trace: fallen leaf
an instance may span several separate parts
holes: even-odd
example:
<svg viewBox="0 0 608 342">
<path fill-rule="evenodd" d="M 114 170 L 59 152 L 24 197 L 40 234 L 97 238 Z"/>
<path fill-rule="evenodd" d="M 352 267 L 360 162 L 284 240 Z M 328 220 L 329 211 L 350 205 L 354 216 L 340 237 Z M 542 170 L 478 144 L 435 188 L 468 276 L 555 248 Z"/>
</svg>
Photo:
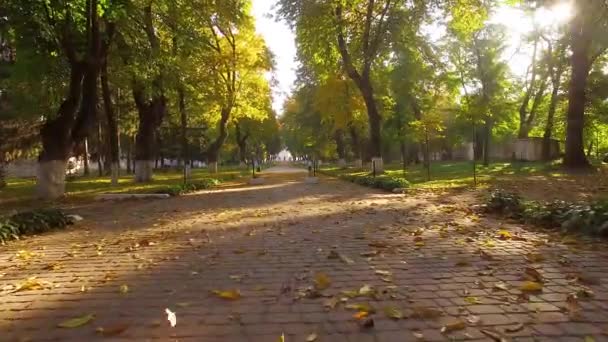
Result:
<svg viewBox="0 0 608 342">
<path fill-rule="evenodd" d="M 415 331 L 413 331 L 412 334 L 413 334 L 415 338 L 420 340 L 424 339 L 424 335 L 422 333 Z"/>
<path fill-rule="evenodd" d="M 318 336 L 316 333 L 311 333 L 311 334 L 307 336 L 306 341 L 309 342 L 313 342 L 317 340 Z"/>
<path fill-rule="evenodd" d="M 413 310 L 411 317 L 414 318 L 424 319 L 435 318 L 439 317 L 443 315 L 443 313 L 441 310 L 434 308 L 419 307 L 415 307 L 411 310 Z"/>
<path fill-rule="evenodd" d="M 470 315 L 466 318 L 466 321 L 470 324 L 474 325 L 478 324 L 481 320 L 482 319 L 478 316 Z"/>
<path fill-rule="evenodd" d="M 575 318 L 580 314 L 581 308 L 580 304 L 579 303 L 577 295 L 574 293 L 567 295 L 566 302 L 567 306 L 566 306 L 568 313 L 571 318 Z"/>
<path fill-rule="evenodd" d="M 219 290 L 213 290 L 212 293 L 214 293 L 217 297 L 228 300 L 236 300 L 240 298 L 241 294 L 239 290 L 223 290 L 225 291 Z"/>
<path fill-rule="evenodd" d="M 510 333 L 518 332 L 522 330 L 524 328 L 524 324 L 522 323 L 517 323 L 516 325 L 508 327 L 505 328 L 505 332 Z"/>
<path fill-rule="evenodd" d="M 482 333 L 492 339 L 493 341 L 498 342 L 507 342 L 509 341 L 505 338 L 499 333 L 495 331 L 486 329 L 479 330 L 482 332 Z"/>
<path fill-rule="evenodd" d="M 505 240 L 512 239 L 513 236 L 512 235 L 509 231 L 505 230 L 499 230 L 498 234 L 498 238 L 502 240 Z"/>
<path fill-rule="evenodd" d="M 124 284 L 122 285 L 121 285 L 119 289 L 120 293 L 125 294 L 129 292 L 129 288 L 128 285 Z"/>
<path fill-rule="evenodd" d="M 390 271 L 382 270 L 376 270 L 375 273 L 376 274 L 383 276 L 390 276 L 392 275 Z"/>
<path fill-rule="evenodd" d="M 459 330 L 462 330 L 466 328 L 466 325 L 464 321 L 460 320 L 456 320 L 447 324 L 441 328 L 441 333 L 448 333 Z"/>
<path fill-rule="evenodd" d="M 60 323 L 57 326 L 61 328 L 75 328 L 83 326 L 89 323 L 95 319 L 95 315 L 91 314 L 86 314 L 88 315 L 85 315 L 67 320 Z"/>
<path fill-rule="evenodd" d="M 334 309 L 339 302 L 339 298 L 335 297 L 333 297 L 324 301 L 323 306 L 327 309 Z"/>
<path fill-rule="evenodd" d="M 129 328 L 129 324 L 124 323 L 120 323 L 118 324 L 106 327 L 98 327 L 95 332 L 105 337 L 109 337 L 116 336 L 121 334 Z"/>
<path fill-rule="evenodd" d="M 365 311 L 360 311 L 353 315 L 353 318 L 360 320 L 366 318 L 368 315 L 369 317 L 369 312 Z"/>
<path fill-rule="evenodd" d="M 384 312 L 385 314 L 388 318 L 397 319 L 397 320 L 400 319 L 404 318 L 404 315 L 402 311 L 397 308 L 393 306 L 388 306 L 384 308 Z"/>
<path fill-rule="evenodd" d="M 285 342 L 285 338 L 284 333 L 282 333 L 278 340 L 280 342 Z"/>
<path fill-rule="evenodd" d="M 465 302 L 466 302 L 470 304 L 481 304 L 483 303 L 480 299 L 476 297 L 469 296 L 464 298 Z"/>
<path fill-rule="evenodd" d="M 520 290 L 524 292 L 537 292 L 542 291 L 543 287 L 543 286 L 541 283 L 532 281 L 526 281 L 520 288 Z"/>
<path fill-rule="evenodd" d="M 542 283 L 543 279 L 543 278 L 539 271 L 536 269 L 532 267 L 526 267 L 525 270 L 525 277 L 533 281 Z"/>
<path fill-rule="evenodd" d="M 173 312 L 167 308 L 166 307 L 165 311 L 167 315 L 167 319 L 172 327 L 175 327 L 177 321 L 175 312 Z"/>
<path fill-rule="evenodd" d="M 358 295 L 361 296 L 371 296 L 375 294 L 375 290 L 370 286 L 371 285 L 365 284 L 358 290 Z"/>
<path fill-rule="evenodd" d="M 34 276 L 35 277 L 30 277 L 28 278 L 24 281 L 15 285 L 13 292 L 17 292 L 33 290 L 40 290 L 45 289 L 52 288 L 52 284 L 50 282 L 44 281 L 38 279 Z"/>
<path fill-rule="evenodd" d="M 352 310 L 354 310 L 362 312 L 374 313 L 376 311 L 375 310 L 371 305 L 367 304 L 347 304 L 349 305 L 345 305 L 345 309 Z"/>
<path fill-rule="evenodd" d="M 320 272 L 315 274 L 314 281 L 314 285 L 317 290 L 322 290 L 326 289 L 331 285 L 331 281 L 330 278 L 324 273 Z"/>
<path fill-rule="evenodd" d="M 503 282 L 498 282 L 493 285 L 493 289 L 496 290 L 508 291 L 509 289 L 507 284 Z"/>
</svg>

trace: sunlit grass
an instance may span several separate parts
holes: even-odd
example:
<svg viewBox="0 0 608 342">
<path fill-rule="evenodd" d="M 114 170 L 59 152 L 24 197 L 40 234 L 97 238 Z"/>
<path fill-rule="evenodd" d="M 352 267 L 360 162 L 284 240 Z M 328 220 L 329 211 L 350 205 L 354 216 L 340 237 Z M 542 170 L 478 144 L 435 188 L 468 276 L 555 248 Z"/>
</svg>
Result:
<svg viewBox="0 0 608 342">
<path fill-rule="evenodd" d="M 120 177 L 117 186 L 111 185 L 111 178 L 107 176 L 99 177 L 93 176 L 72 178 L 68 177 L 66 184 L 66 200 L 72 200 L 85 199 L 103 193 L 151 193 L 165 188 L 168 186 L 180 184 L 184 181 L 182 172 L 175 170 L 169 171 L 159 171 L 155 173 L 152 183 L 135 183 L 133 179 L 133 175 L 124 175 Z M 34 197 L 35 191 L 35 179 L 31 178 L 26 179 L 20 178 L 8 178 L 6 187 L 0 190 L 0 204 L 2 204 L 2 209 L 9 209 L 16 206 L 28 206 L 35 203 Z M 221 169 L 218 174 L 211 174 L 205 169 L 193 169 L 191 181 L 195 182 L 207 178 L 216 178 L 222 180 L 228 180 L 236 178 L 249 172 L 241 168 L 232 167 Z"/>
<path fill-rule="evenodd" d="M 473 169 L 473 164 L 470 162 L 432 162 L 430 170 L 430 180 L 428 179 L 427 170 L 422 164 L 407 166 L 404 171 L 401 164 L 395 163 L 390 163 L 385 165 L 385 174 L 395 177 L 402 177 L 409 181 L 414 188 L 447 188 L 468 186 L 474 184 Z M 506 176 L 522 176 L 543 175 L 553 177 L 559 177 L 564 176 L 564 172 L 558 172 L 556 163 L 530 162 L 499 162 L 492 163 L 488 166 L 477 164 L 476 169 L 477 183 L 488 183 L 497 177 Z M 335 166 L 327 166 L 322 169 L 334 174 L 341 174 L 362 175 L 369 174 L 368 169 L 341 169 Z"/>
</svg>

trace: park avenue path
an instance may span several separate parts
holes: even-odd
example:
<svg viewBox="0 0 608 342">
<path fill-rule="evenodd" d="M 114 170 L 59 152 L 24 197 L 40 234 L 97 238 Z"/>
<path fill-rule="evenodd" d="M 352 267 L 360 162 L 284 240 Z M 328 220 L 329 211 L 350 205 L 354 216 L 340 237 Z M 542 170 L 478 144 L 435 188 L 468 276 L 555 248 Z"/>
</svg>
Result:
<svg viewBox="0 0 608 342">
<path fill-rule="evenodd" d="M 199 193 L 164 200 L 91 203 L 66 209 L 85 218 L 71 228 L 0 246 L 0 341 L 230 341 L 272 342 L 281 341 L 438 341 L 461 340 L 492 341 L 608 341 L 608 248 L 604 242 L 584 241 L 538 231 L 475 213 L 476 191 L 420 191 L 394 195 L 323 177 L 318 184 L 303 184 L 304 171 L 281 167 L 265 171 L 266 185 L 248 186 L 244 180 Z M 166 309 L 175 314 L 176 324 L 171 328 Z"/>
</svg>

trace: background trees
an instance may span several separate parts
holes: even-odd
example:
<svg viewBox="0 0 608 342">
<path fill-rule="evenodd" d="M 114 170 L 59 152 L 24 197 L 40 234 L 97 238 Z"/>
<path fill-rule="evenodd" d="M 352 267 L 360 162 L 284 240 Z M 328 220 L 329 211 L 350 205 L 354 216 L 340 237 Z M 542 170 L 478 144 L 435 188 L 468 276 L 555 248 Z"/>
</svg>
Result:
<svg viewBox="0 0 608 342">
<path fill-rule="evenodd" d="M 579 1 L 572 7 L 566 2 L 555 0 L 541 2 L 445 0 L 426 2 L 382 1 L 301 1 L 281 0 L 279 4 L 280 13 L 296 30 L 300 65 L 299 89 L 288 102 L 285 121 L 286 128 L 296 122 L 300 125 L 313 127 L 320 141 L 336 140 L 336 150 L 326 157 L 340 160 L 344 156 L 341 135 L 334 133 L 343 115 L 335 106 L 343 100 L 335 94 L 340 85 L 335 81 L 347 76 L 358 91 L 350 101 L 365 103 L 366 115 L 358 120 L 369 133 L 365 157 L 368 161 L 382 152 L 386 160 L 398 155 L 403 162 L 454 157 L 457 151 L 474 146 L 473 155 L 487 165 L 493 156 L 499 156 L 504 142 L 530 138 L 530 144 L 542 138 L 542 159 L 555 159 L 555 140 L 562 142 L 563 166 L 576 168 L 588 166 L 588 158 L 608 147 L 603 135 L 606 130 L 604 81 L 608 78 L 606 59 L 606 3 L 594 1 Z M 308 142 L 303 131 L 291 133 L 285 132 L 291 149 L 301 151 Z M 316 100 L 317 106 L 306 106 L 305 92 L 324 95 L 336 101 Z M 347 139 L 346 144 L 360 144 L 360 139 Z M 502 153 L 504 159 L 520 158 L 515 154 L 507 156 Z"/>
<path fill-rule="evenodd" d="M 155 160 L 163 164 L 166 158 L 180 159 L 183 166 L 193 159 L 205 161 L 215 166 L 232 126 L 242 119 L 248 118 L 251 131 L 268 132 L 276 127 L 275 116 L 270 108 L 271 96 L 267 75 L 272 71 L 273 59 L 262 38 L 256 35 L 249 0 L 211 1 L 207 0 L 175 1 L 104 0 L 52 1 L 48 2 L 7 0 L 0 4 L 2 50 L 9 46 L 16 57 L 9 63 L 3 63 L 0 90 L 3 120 L 12 112 L 20 121 L 2 122 L 2 127 L 12 132 L 17 122 L 29 120 L 40 124 L 40 135 L 21 140 L 39 148 L 40 171 L 38 179 L 40 196 L 50 198 L 61 196 L 64 190 L 64 175 L 68 158 L 73 156 L 96 159 L 101 169 L 117 178 L 121 156 L 127 159 L 127 171 L 134 170 L 136 181 L 151 181 Z M 260 154 L 278 149 L 277 142 L 271 143 L 262 134 L 254 138 L 263 142 Z M 24 146 L 16 143 L 2 143 L 3 150 L 9 150 L 8 146 Z"/>
</svg>

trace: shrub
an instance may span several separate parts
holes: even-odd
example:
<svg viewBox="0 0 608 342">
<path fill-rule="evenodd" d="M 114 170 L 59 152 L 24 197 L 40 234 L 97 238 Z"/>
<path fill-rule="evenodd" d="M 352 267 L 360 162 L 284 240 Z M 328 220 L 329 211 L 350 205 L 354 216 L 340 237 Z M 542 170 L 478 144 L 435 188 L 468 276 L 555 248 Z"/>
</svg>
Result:
<svg viewBox="0 0 608 342">
<path fill-rule="evenodd" d="M 523 201 L 516 195 L 499 190 L 491 193 L 486 205 L 487 211 L 502 213 L 519 219 L 525 222 L 549 228 L 559 228 L 569 232 L 582 232 L 594 235 L 608 236 L 608 200 L 599 201 L 589 204 L 584 204 L 572 203 L 564 201 L 543 202 L 533 201 Z"/>
<path fill-rule="evenodd" d="M 6 242 L 13 239 L 18 239 L 20 236 L 40 233 L 59 228 L 63 228 L 73 223 L 71 218 L 60 210 L 54 209 L 40 209 L 32 211 L 18 213 L 9 217 L 0 217 L 0 243 L 4 244 Z"/>
<path fill-rule="evenodd" d="M 409 183 L 406 179 L 398 177 L 393 177 L 385 175 L 374 177 L 370 175 L 354 175 L 340 175 L 339 178 L 350 182 L 364 186 L 382 189 L 386 190 L 391 191 L 396 188 L 404 188 L 409 187 Z"/>
<path fill-rule="evenodd" d="M 211 178 L 208 178 L 200 180 L 201 181 L 173 185 L 159 190 L 155 193 L 168 194 L 171 196 L 177 196 L 185 194 L 210 188 L 219 184 L 220 182 L 219 180 Z"/>
</svg>

